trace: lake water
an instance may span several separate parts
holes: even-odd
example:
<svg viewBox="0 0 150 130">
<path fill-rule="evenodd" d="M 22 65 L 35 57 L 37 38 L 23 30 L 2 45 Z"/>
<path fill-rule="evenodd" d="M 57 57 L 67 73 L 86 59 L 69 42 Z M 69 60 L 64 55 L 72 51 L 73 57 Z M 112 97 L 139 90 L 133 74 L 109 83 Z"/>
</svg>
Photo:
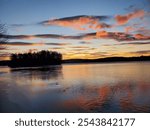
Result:
<svg viewBox="0 0 150 130">
<path fill-rule="evenodd" d="M 11 69 L 7 67 L 0 67 L 0 112 L 150 112 L 150 62 L 131 62 L 127 63 L 87 64 L 64 64 L 60 66 L 53 66 L 45 68 L 39 68 L 17 69 Z"/>
</svg>

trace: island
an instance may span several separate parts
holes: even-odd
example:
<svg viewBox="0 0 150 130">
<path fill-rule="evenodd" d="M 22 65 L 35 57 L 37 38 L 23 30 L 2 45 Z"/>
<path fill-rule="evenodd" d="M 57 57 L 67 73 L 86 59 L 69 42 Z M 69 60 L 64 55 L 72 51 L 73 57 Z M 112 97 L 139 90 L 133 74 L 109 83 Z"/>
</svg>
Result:
<svg viewBox="0 0 150 130">
<path fill-rule="evenodd" d="M 32 52 L 25 53 L 11 54 L 10 59 L 9 63 L 8 61 L 8 66 L 13 68 L 18 67 L 33 67 L 40 66 L 55 65 L 60 65 L 62 62 L 62 54 L 55 51 L 49 51 L 41 50 L 43 51 L 36 52 L 30 53 Z"/>
</svg>

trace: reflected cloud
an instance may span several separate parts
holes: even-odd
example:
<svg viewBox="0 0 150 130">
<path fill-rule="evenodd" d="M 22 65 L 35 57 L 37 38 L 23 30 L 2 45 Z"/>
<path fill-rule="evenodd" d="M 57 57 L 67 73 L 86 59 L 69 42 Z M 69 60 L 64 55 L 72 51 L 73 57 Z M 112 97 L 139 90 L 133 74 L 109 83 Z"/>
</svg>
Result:
<svg viewBox="0 0 150 130">
<path fill-rule="evenodd" d="M 32 68 L 26 68 L 7 70 L 9 72 L 0 72 L 0 99 L 3 99 L 0 103 L 1 106 L 0 111 L 5 112 L 150 112 L 150 95 L 149 68 L 149 63 L 120 63 L 98 64 L 77 64 L 58 66 L 51 66 L 47 68 L 36 67 Z"/>
<path fill-rule="evenodd" d="M 57 100 L 57 104 L 61 99 L 61 95 L 60 92 L 64 89 L 60 85 L 58 81 L 62 78 L 62 66 L 51 66 L 49 67 L 40 67 L 15 69 L 11 69 L 8 77 L 3 77 L 1 74 L 0 76 L 2 76 L 2 82 L 0 82 L 1 91 L 0 95 L 0 99 L 2 99 L 2 102 L 0 102 L 1 108 L 0 107 L 0 112 L 47 112 L 51 111 L 56 112 L 60 112 L 59 111 L 56 107 L 57 106 L 56 102 Z M 54 105 L 55 107 L 50 107 Z"/>
<path fill-rule="evenodd" d="M 149 88 L 148 84 L 139 83 L 135 85 L 132 83 L 118 83 L 120 84 L 110 85 L 104 85 L 97 87 L 96 86 L 80 87 L 76 90 L 70 88 L 69 93 L 76 93 L 74 97 L 71 99 L 66 100 L 63 104 L 67 109 L 71 111 L 90 112 L 150 112 L 150 106 L 149 101 L 144 102 L 146 101 L 141 102 L 142 99 L 144 100 L 144 99 L 150 95 L 150 92 L 146 93 L 139 93 L 141 90 L 142 89 L 146 89 L 146 91 L 149 91 L 150 87 Z M 138 97 L 143 98 L 139 101 Z M 137 89 L 137 86 L 141 86 L 139 87 Z M 137 90 L 138 92 L 137 94 L 136 92 Z M 115 109 L 118 108 L 120 109 Z M 115 105 L 114 103 L 115 101 Z"/>
</svg>

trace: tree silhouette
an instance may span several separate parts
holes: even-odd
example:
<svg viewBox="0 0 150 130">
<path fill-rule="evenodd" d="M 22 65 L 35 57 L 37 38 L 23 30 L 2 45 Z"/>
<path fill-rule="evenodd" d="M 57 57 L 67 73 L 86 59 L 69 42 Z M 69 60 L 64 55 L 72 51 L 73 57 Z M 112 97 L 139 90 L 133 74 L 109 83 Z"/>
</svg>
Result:
<svg viewBox="0 0 150 130">
<path fill-rule="evenodd" d="M 62 60 L 62 54 L 59 53 L 54 51 L 49 51 L 42 50 L 42 51 L 30 53 L 32 52 L 30 52 L 22 54 L 21 53 L 17 54 L 11 54 L 11 58 L 10 56 L 11 59 L 9 65 L 11 67 L 28 67 L 37 66 L 52 65 L 56 65 L 61 64 Z"/>
<path fill-rule="evenodd" d="M 9 40 L 5 37 L 3 36 L 5 36 L 7 32 L 6 25 L 1 23 L 0 24 L 0 50 L 2 50 L 6 49 L 6 46 L 4 46 L 4 42 L 5 43 Z"/>
</svg>

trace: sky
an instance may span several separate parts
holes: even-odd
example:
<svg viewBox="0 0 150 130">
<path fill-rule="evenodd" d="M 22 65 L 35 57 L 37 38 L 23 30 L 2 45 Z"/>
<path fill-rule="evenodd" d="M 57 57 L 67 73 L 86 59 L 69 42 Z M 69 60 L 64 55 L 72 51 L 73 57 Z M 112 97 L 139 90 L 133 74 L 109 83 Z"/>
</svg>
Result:
<svg viewBox="0 0 150 130">
<path fill-rule="evenodd" d="M 145 56 L 150 55 L 150 11 L 150 0 L 0 0 L 0 23 L 5 25 L 6 30 L 7 28 L 7 33 L 3 34 L 3 37 L 8 39 L 7 43 L 0 43 L 0 60 L 8 60 L 11 53 L 15 53 L 36 52 L 42 50 L 56 51 L 63 54 L 63 59 L 93 59 L 107 57 L 122 56 L 126 57 L 135 56 Z"/>
</svg>

